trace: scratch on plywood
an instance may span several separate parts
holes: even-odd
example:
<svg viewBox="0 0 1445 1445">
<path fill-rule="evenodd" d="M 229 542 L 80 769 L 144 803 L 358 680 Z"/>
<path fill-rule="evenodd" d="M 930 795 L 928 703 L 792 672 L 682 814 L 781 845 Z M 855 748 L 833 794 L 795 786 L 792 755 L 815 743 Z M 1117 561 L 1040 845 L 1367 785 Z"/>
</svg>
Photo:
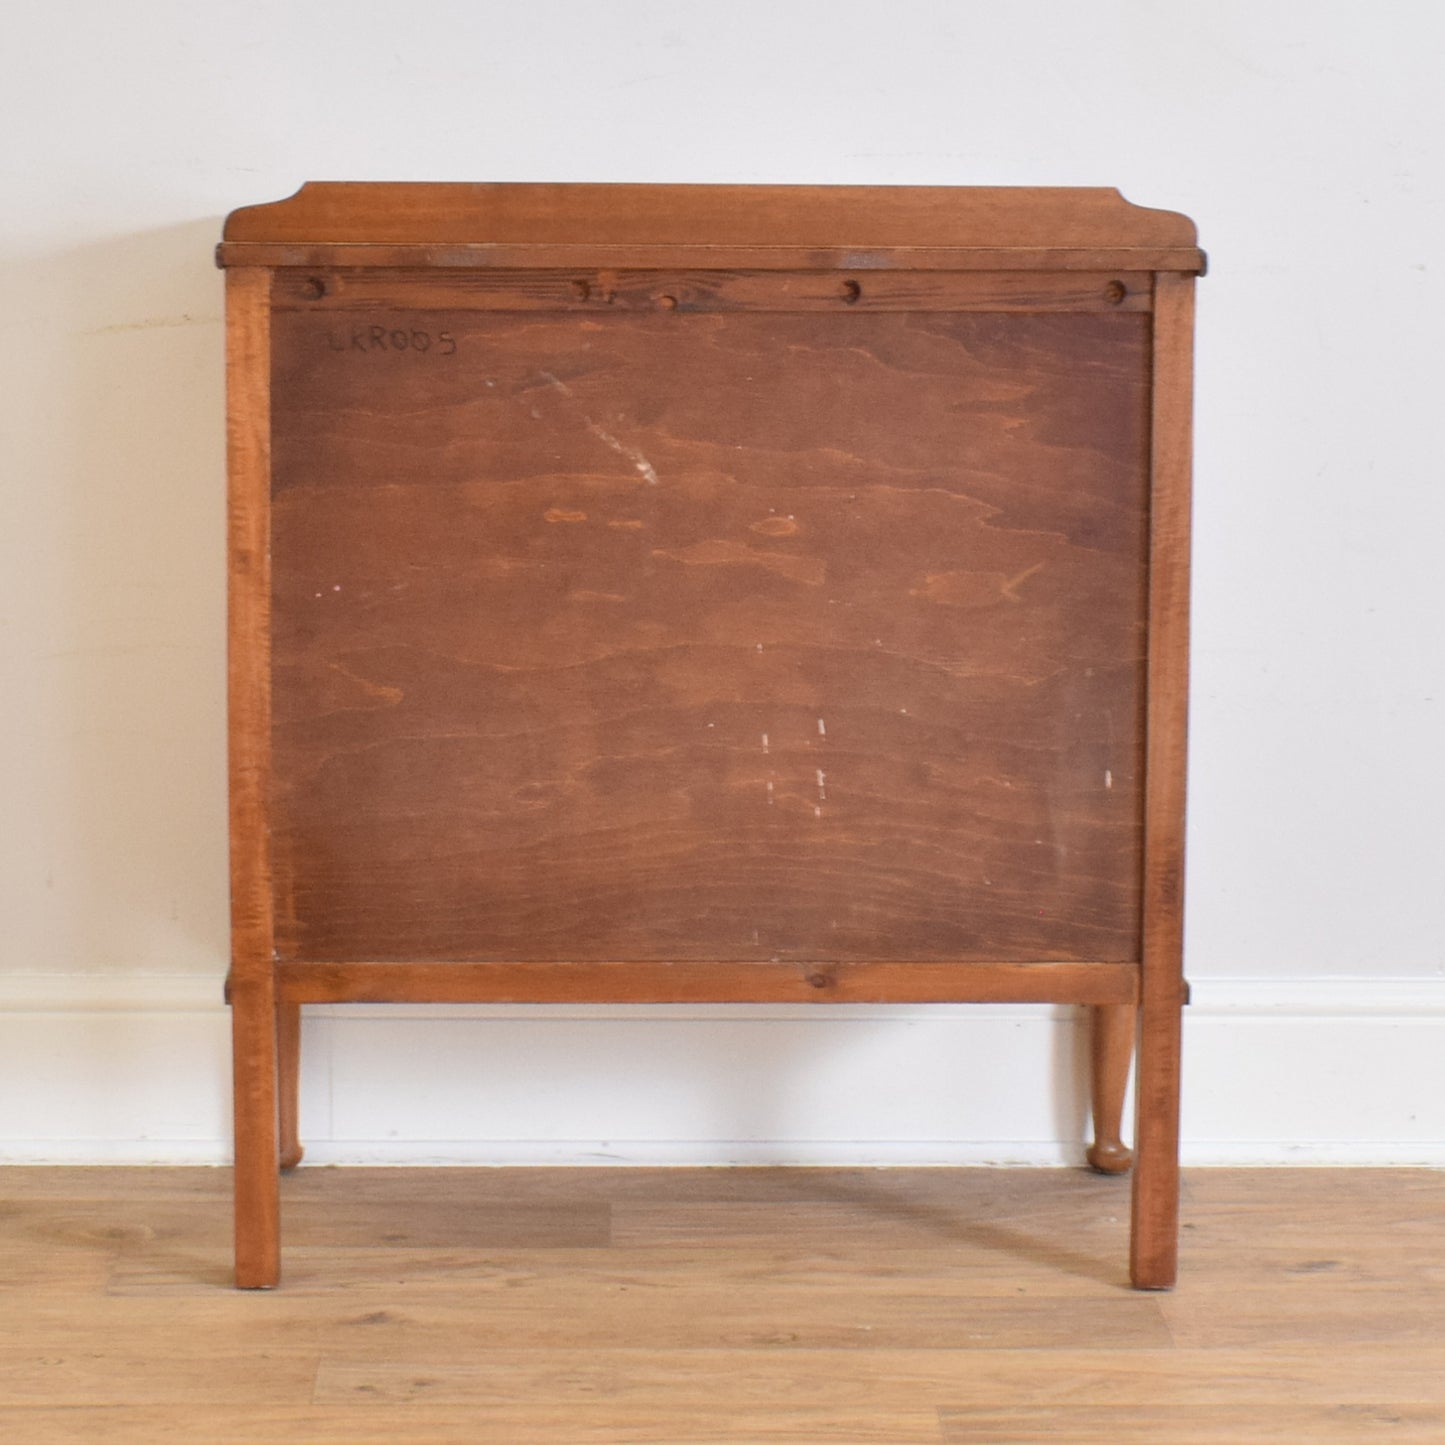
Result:
<svg viewBox="0 0 1445 1445">
<path fill-rule="evenodd" d="M 793 517 L 782 517 L 772 516 L 750 524 L 750 530 L 765 536 L 784 536 L 796 533 L 798 529 L 797 523 Z"/>
<path fill-rule="evenodd" d="M 822 584 L 826 570 L 824 562 L 818 558 L 792 555 L 756 550 L 741 543 L 725 539 L 710 539 L 676 550 L 654 550 L 653 555 L 689 565 L 711 565 L 750 564 L 766 569 L 799 583 L 816 586 Z"/>
<path fill-rule="evenodd" d="M 659 485 L 658 474 L 646 456 L 639 450 L 627 446 L 609 431 L 584 413 L 582 419 L 588 430 L 611 449 L 628 460 L 650 485 Z M 543 370 L 540 374 L 553 388 L 569 398 L 573 396 L 572 389 L 551 372 Z"/>
<path fill-rule="evenodd" d="M 334 660 L 328 660 L 326 666 L 350 682 L 360 687 L 366 696 L 375 698 L 389 705 L 396 705 L 404 699 L 404 693 L 401 688 L 389 685 L 375 683 L 351 670 L 342 663 Z"/>
<path fill-rule="evenodd" d="M 957 571 L 929 574 L 923 580 L 923 585 L 912 590 L 909 594 L 946 606 L 966 608 L 981 608 L 995 606 L 1001 601 L 1020 602 L 1018 590 L 1028 579 L 1043 569 L 1045 563 L 1039 562 L 1011 577 L 992 571 L 979 572 Z"/>
<path fill-rule="evenodd" d="M 1023 582 L 1043 569 L 1045 564 L 1041 561 L 1026 569 L 1004 583 L 1002 587 L 1003 595 L 1014 601 L 1018 601 L 1017 589 Z"/>
</svg>

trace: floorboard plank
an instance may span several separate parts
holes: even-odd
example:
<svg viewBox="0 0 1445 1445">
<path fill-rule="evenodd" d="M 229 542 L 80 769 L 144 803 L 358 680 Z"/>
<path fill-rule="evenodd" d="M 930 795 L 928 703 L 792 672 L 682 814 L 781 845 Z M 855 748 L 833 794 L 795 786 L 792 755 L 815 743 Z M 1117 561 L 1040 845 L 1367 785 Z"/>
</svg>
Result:
<svg viewBox="0 0 1445 1445">
<path fill-rule="evenodd" d="M 1015 1440 L 1193 1442 L 1445 1440 L 1445 1173 L 1422 1170 L 1213 1170 L 1186 1174 L 1181 1286 L 1170 1295 L 1133 1293 L 1124 1279 L 1127 1185 L 1069 1170 L 652 1170 L 607 1168 L 572 1170 L 303 1170 L 286 1181 L 284 1286 L 269 1295 L 231 1290 L 228 1170 L 0 1168 L 0 1438 L 35 1445 L 174 1442 L 445 1445 L 493 1438 L 511 1445 L 749 1445 L 749 1441 L 902 1445 Z"/>
</svg>

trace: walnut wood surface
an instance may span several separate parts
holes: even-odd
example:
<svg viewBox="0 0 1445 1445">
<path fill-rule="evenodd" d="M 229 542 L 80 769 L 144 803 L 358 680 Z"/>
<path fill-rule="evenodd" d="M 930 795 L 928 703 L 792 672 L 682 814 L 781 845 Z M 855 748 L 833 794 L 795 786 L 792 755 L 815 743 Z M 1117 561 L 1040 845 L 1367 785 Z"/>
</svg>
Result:
<svg viewBox="0 0 1445 1445">
<path fill-rule="evenodd" d="M 1011 962 L 929 963 L 890 960 L 866 962 L 741 963 L 701 962 L 521 963 L 365 963 L 284 962 L 277 965 L 279 995 L 291 1003 L 384 1002 L 410 998 L 432 1002 L 540 1002 L 660 1003 L 733 1002 L 828 1003 L 1007 1002 L 1107 1003 L 1132 1008 L 1139 996 L 1139 966 L 1132 963 Z M 1115 1060 L 1120 1096 L 1130 1057 L 1127 1052 Z"/>
<path fill-rule="evenodd" d="M 605 316 L 617 311 L 838 311 L 842 303 L 853 313 L 869 311 L 1149 311 L 1152 307 L 1153 276 L 1145 270 L 1110 270 L 1077 272 L 904 270 L 855 272 L 842 278 L 834 270 L 727 270 L 714 264 L 705 270 L 578 267 L 462 270 L 444 277 L 447 310 L 534 310 Z M 324 268 L 280 271 L 273 286 L 273 304 L 278 310 L 336 313 L 337 333 L 351 346 L 347 322 L 360 324 L 365 335 L 375 309 L 436 308 L 441 278 L 425 269 Z"/>
<path fill-rule="evenodd" d="M 1182 957 L 1187 744 L 1190 533 L 1192 456 L 1192 371 L 1194 296 L 1192 278 L 1160 276 L 1156 290 L 1152 368 L 1150 552 L 1146 823 L 1143 912 L 1143 954 L 1137 1071 L 1136 1165 L 1133 1197 L 1132 1270 L 1135 1283 L 1142 1288 L 1171 1288 L 1177 1275 L 1182 1007 L 1186 999 Z"/>
<path fill-rule="evenodd" d="M 235 269 L 227 275 L 228 635 L 228 666 L 231 953 L 232 977 L 269 975 L 272 956 L 272 895 L 267 823 L 271 782 L 270 527 L 271 448 L 270 341 L 270 272 Z"/>
<path fill-rule="evenodd" d="M 313 183 L 284 201 L 242 209 L 229 216 L 217 257 L 221 265 L 478 268 L 605 266 L 658 267 L 704 264 L 710 268 L 921 270 L 935 268 L 1052 271 L 1124 269 L 1202 273 L 1205 260 L 1188 217 L 1134 206 L 1110 189 Z"/>
<path fill-rule="evenodd" d="M 460 183 L 310 182 L 286 200 L 233 210 L 224 223 L 227 242 L 308 242 L 426 244 L 500 243 L 641 246 L 657 244 L 713 246 L 1021 248 L 1195 246 L 1194 223 L 1182 214 L 1131 205 L 1113 188 L 948 187 Z"/>
<path fill-rule="evenodd" d="M 840 305 L 834 314 L 515 316 L 439 310 L 375 313 L 369 325 L 287 310 L 273 318 L 273 640 L 276 687 L 272 835 L 278 957 L 317 960 L 985 959 L 1126 961 L 1138 958 L 1149 348 L 1146 316 L 864 314 Z"/>
<path fill-rule="evenodd" d="M 233 1105 L 235 1150 L 236 1282 L 244 1288 L 274 1285 L 279 1269 L 278 1111 L 279 1093 L 269 836 L 271 674 L 269 637 L 271 588 L 269 530 L 270 442 L 270 274 L 263 270 L 232 270 L 227 279 L 228 502 L 229 573 L 228 652 L 231 962 L 227 988 L 232 1014 Z"/>
</svg>

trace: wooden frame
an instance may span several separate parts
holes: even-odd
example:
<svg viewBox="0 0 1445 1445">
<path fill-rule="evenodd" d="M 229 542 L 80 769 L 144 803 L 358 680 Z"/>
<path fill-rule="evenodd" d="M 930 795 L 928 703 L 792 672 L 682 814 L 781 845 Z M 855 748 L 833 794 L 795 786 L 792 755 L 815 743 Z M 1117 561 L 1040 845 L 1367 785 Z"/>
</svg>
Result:
<svg viewBox="0 0 1445 1445">
<path fill-rule="evenodd" d="M 301 1005 L 326 1002 L 1052 1002 L 1089 1005 L 1094 1017 L 1094 1168 L 1128 1170 L 1119 1124 L 1137 1017 L 1138 1073 L 1131 1277 L 1138 1288 L 1169 1288 L 1176 1274 L 1193 280 L 1204 264 L 1186 217 L 1132 207 L 1111 190 L 534 185 L 310 184 L 289 200 L 232 213 L 217 258 L 227 270 L 232 911 L 237 1285 L 273 1287 L 280 1272 L 278 1171 L 300 1161 L 296 1100 Z M 841 711 L 840 742 L 798 733 L 817 696 Z M 928 717 L 881 705 L 885 675 L 927 693 Z M 774 715 L 793 731 L 755 755 L 737 739 Z M 525 739 L 536 724 L 566 757 L 548 761 Z M 826 772 L 854 781 L 834 812 Z M 861 638 L 898 618 L 897 644 Z"/>
</svg>

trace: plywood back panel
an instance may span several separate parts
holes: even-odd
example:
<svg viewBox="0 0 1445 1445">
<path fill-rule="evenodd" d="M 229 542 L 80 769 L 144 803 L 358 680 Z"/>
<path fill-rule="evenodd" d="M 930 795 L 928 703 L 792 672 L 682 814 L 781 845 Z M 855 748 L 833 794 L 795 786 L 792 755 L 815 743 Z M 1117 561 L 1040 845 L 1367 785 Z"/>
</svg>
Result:
<svg viewBox="0 0 1445 1445">
<path fill-rule="evenodd" d="M 444 277 L 406 282 L 406 307 L 278 308 L 272 322 L 274 780 L 271 818 L 277 955 L 281 960 L 1137 960 L 1139 933 L 1151 317 L 1131 310 L 1020 314 L 843 308 L 811 311 L 447 309 Z"/>
</svg>

